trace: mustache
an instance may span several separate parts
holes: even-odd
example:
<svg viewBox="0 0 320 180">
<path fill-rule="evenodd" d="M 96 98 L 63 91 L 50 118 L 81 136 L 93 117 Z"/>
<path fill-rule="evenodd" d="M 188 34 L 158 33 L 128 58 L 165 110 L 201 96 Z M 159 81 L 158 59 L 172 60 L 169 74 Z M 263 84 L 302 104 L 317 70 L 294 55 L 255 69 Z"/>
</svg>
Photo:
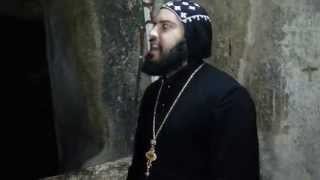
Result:
<svg viewBox="0 0 320 180">
<path fill-rule="evenodd" d="M 167 53 L 160 54 L 160 58 L 157 62 L 153 61 L 151 61 L 154 55 L 156 55 L 156 54 L 149 51 L 145 56 L 145 58 L 144 62 L 142 66 L 142 72 L 143 72 L 149 75 L 163 75 L 177 68 L 183 64 L 187 59 L 188 53 L 187 46 L 185 41 L 184 41 L 177 43 L 175 47 L 171 48 Z"/>
</svg>

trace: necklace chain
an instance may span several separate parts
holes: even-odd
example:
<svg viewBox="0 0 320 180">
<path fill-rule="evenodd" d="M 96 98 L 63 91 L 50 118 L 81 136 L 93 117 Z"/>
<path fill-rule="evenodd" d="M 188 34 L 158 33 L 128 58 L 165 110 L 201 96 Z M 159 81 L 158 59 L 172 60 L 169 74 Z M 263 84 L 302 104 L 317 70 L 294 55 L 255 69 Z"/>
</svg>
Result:
<svg viewBox="0 0 320 180">
<path fill-rule="evenodd" d="M 161 92 L 163 87 L 164 81 L 165 80 L 162 80 L 160 88 L 158 92 L 157 97 L 155 104 L 153 116 L 153 140 L 155 141 L 163 127 L 167 120 L 172 110 L 176 104 L 182 94 L 195 74 L 201 69 L 204 64 L 203 62 L 190 76 L 182 88 L 172 104 L 164 119 L 160 125 L 156 133 L 155 131 L 156 113 L 157 108 Z"/>
<path fill-rule="evenodd" d="M 146 153 L 145 155 L 147 159 L 146 166 L 146 170 L 145 174 L 147 178 L 150 174 L 150 170 L 152 166 L 152 162 L 156 160 L 157 159 L 157 155 L 155 147 L 156 145 L 156 139 L 158 136 L 163 127 L 167 120 L 172 110 L 176 104 L 180 97 L 191 80 L 196 73 L 201 69 L 204 64 L 203 62 L 190 76 L 182 88 L 172 104 L 164 119 L 160 125 L 158 130 L 155 132 L 156 112 L 158 104 L 158 103 L 162 89 L 163 88 L 164 80 L 162 80 L 161 85 L 158 92 L 157 97 L 155 104 L 153 115 L 153 136 L 150 142 L 151 147 L 150 148 Z"/>
</svg>

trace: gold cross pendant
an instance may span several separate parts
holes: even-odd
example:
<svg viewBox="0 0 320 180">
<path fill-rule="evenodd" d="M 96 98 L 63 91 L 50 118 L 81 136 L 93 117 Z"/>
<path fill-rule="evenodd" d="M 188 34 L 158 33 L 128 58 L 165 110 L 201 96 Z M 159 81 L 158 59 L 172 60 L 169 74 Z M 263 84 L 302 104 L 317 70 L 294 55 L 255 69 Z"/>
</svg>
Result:
<svg viewBox="0 0 320 180">
<path fill-rule="evenodd" d="M 152 162 L 156 160 L 157 158 L 157 156 L 155 152 L 155 143 L 152 143 L 151 141 L 151 146 L 149 150 L 150 151 L 147 151 L 145 155 L 147 159 L 147 165 L 146 163 L 147 168 L 145 173 L 145 177 L 146 176 L 148 177 L 150 174 L 150 169 L 152 166 Z"/>
</svg>

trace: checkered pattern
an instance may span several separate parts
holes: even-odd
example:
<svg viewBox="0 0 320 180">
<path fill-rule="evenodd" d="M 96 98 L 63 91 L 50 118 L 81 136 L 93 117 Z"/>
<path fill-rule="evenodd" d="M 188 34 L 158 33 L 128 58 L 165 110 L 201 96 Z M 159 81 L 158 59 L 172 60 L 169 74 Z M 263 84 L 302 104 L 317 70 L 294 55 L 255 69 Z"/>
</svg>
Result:
<svg viewBox="0 0 320 180">
<path fill-rule="evenodd" d="M 163 4 L 161 7 L 169 10 L 174 13 L 183 24 L 185 31 L 185 39 L 187 44 L 188 50 L 188 62 L 194 62 L 211 56 L 211 47 L 212 31 L 212 27 L 211 20 L 207 13 L 205 9 L 198 4 L 190 0 L 172 0 Z"/>
<path fill-rule="evenodd" d="M 193 21 L 207 21 L 211 22 L 211 20 L 202 7 L 198 4 L 189 0 L 173 0 L 163 4 L 161 8 L 166 8 L 170 10 L 175 13 L 182 23 L 190 23 Z"/>
</svg>

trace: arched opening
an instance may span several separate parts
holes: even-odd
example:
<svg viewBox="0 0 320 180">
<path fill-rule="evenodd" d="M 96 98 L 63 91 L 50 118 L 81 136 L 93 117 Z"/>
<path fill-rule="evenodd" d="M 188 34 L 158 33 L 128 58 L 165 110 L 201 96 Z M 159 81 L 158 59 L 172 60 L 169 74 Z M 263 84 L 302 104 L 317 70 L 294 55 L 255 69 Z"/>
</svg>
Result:
<svg viewBox="0 0 320 180">
<path fill-rule="evenodd" d="M 13 15 L 9 13 L 5 13 L 0 9 L 0 21 L 2 25 L 0 29 L 1 49 L 2 71 L 4 94 L 4 99 L 5 115 L 2 120 L 4 128 L 8 131 L 4 145 L 8 162 L 5 164 L 10 171 L 12 176 L 18 176 L 24 179 L 37 179 L 50 176 L 57 174 L 58 168 L 58 158 L 57 147 L 53 116 L 53 112 L 48 65 L 46 58 L 46 46 L 45 29 L 43 19 L 31 19 Z"/>
</svg>

